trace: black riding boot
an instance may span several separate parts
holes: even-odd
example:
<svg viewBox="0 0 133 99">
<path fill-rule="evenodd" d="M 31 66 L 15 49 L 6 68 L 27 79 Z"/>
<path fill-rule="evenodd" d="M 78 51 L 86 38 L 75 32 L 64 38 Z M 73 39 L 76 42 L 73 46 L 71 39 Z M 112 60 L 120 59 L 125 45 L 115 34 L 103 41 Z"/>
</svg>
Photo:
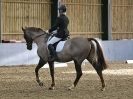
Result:
<svg viewBox="0 0 133 99">
<path fill-rule="evenodd" d="M 48 48 L 50 52 L 50 61 L 54 61 L 57 57 L 56 52 L 52 44 L 51 44 L 47 46 L 49 47 Z"/>
</svg>

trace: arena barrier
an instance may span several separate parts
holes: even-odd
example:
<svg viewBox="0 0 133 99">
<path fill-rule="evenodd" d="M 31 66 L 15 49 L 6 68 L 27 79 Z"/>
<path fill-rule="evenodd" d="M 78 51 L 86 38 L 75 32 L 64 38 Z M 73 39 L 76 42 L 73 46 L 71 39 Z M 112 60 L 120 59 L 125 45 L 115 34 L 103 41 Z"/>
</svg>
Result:
<svg viewBox="0 0 133 99">
<path fill-rule="evenodd" d="M 133 60 L 133 40 L 128 40 L 124 39 L 126 40 L 122 40 L 110 41 L 101 41 L 101 45 L 103 49 L 104 54 L 107 61 L 112 61 L 115 62 L 113 61 L 117 62 L 122 61 L 126 62 L 128 60 Z"/>
<path fill-rule="evenodd" d="M 21 65 L 28 65 L 37 64 L 39 60 L 38 56 L 37 55 L 37 47 L 34 43 L 33 45 L 33 49 L 30 51 L 26 49 L 26 44 L 24 43 L 1 43 L 0 46 L 0 66 L 4 66 Z M 117 41 L 99 41 L 104 53 L 105 59 L 108 61 L 120 61 L 133 60 L 133 40 L 121 40 Z"/>
</svg>

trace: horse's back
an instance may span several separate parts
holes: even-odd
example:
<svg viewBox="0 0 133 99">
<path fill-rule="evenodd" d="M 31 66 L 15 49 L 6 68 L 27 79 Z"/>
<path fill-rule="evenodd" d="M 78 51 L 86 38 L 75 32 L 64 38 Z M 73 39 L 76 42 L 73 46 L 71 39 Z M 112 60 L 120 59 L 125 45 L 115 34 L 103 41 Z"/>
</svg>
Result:
<svg viewBox="0 0 133 99">
<path fill-rule="evenodd" d="M 70 39 L 71 45 L 73 47 L 80 47 L 81 49 L 81 47 L 85 48 L 90 46 L 90 43 L 87 38 L 80 37 L 77 37 Z"/>
<path fill-rule="evenodd" d="M 86 39 L 88 38 L 79 37 L 75 37 L 75 38 L 70 39 L 66 41 L 64 49 L 64 51 L 68 52 L 73 55 L 74 54 L 78 54 L 76 55 L 83 53 L 87 52 L 85 53 L 87 54 L 90 50 L 91 46 L 90 42 Z"/>
</svg>

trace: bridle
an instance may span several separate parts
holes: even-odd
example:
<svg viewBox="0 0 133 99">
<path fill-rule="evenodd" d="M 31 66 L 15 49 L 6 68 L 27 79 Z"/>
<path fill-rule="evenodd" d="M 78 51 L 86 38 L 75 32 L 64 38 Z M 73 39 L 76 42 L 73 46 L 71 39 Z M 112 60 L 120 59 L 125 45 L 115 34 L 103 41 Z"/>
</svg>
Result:
<svg viewBox="0 0 133 99">
<path fill-rule="evenodd" d="M 44 35 L 46 35 L 46 39 L 47 37 L 48 36 L 50 35 L 44 31 L 42 31 L 44 32 L 40 34 L 31 39 L 27 39 L 27 40 L 26 44 L 28 48 L 32 48 L 32 42 L 38 38 Z M 46 40 L 46 41 L 47 41 L 48 40 Z"/>
<path fill-rule="evenodd" d="M 46 35 L 44 34 L 45 33 L 41 34 L 33 38 L 33 40 L 34 40 L 40 37 L 41 36 Z"/>
</svg>

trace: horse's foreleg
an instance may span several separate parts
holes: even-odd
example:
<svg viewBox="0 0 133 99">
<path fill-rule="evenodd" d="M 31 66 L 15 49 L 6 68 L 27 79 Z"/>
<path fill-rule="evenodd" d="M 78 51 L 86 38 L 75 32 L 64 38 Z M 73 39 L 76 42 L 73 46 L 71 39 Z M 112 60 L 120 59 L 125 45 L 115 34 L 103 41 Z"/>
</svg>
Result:
<svg viewBox="0 0 133 99">
<path fill-rule="evenodd" d="M 52 79 L 52 83 L 50 87 L 49 88 L 50 90 L 54 90 L 55 86 L 54 71 L 54 62 L 47 62 L 49 63 L 50 73 Z"/>
<path fill-rule="evenodd" d="M 72 86 L 69 87 L 69 90 L 71 90 L 76 87 L 76 86 L 78 83 L 78 82 L 82 75 L 81 63 L 79 63 L 76 61 L 74 61 L 75 65 L 76 73 L 76 78 Z"/>
<path fill-rule="evenodd" d="M 35 69 L 36 81 L 38 82 L 39 86 L 43 86 L 43 83 L 40 81 L 38 72 L 39 70 L 46 62 L 45 62 L 41 59 L 40 59 L 38 64 Z"/>
</svg>

